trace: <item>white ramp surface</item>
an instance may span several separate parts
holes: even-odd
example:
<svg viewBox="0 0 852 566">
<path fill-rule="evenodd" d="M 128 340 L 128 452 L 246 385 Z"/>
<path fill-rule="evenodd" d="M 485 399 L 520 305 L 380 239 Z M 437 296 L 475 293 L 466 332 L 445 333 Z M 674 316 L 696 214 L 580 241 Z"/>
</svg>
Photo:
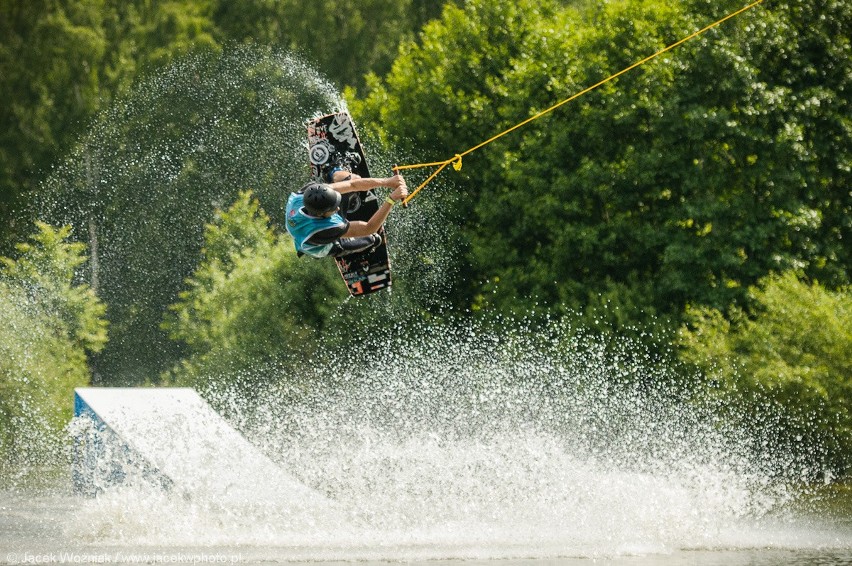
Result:
<svg viewBox="0 0 852 566">
<path fill-rule="evenodd" d="M 191 498 L 200 498 L 223 505 L 237 504 L 242 505 L 283 506 L 303 517 L 308 509 L 323 516 L 333 512 L 333 503 L 317 491 L 305 485 L 276 464 L 217 414 L 194 390 L 187 388 L 77 388 L 77 412 L 90 412 L 126 446 L 160 474 L 170 480 L 172 488 Z"/>
</svg>

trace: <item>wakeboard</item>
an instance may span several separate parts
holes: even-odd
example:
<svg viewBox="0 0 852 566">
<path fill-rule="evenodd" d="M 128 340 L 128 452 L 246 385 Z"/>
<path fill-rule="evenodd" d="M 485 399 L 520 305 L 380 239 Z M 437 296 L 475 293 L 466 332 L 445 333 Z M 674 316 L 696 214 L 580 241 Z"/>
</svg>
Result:
<svg viewBox="0 0 852 566">
<path fill-rule="evenodd" d="M 338 112 L 313 119 L 307 123 L 308 143 L 311 175 L 312 179 L 325 183 L 331 183 L 333 173 L 339 169 L 365 178 L 371 177 L 364 152 L 350 116 L 347 112 Z M 375 292 L 391 286 L 391 270 L 384 225 L 379 232 L 383 243 L 370 251 L 334 258 L 351 295 L 358 296 Z M 350 221 L 368 221 L 379 208 L 381 201 L 372 189 L 371 190 L 344 194 L 340 207 L 340 214 Z"/>
</svg>

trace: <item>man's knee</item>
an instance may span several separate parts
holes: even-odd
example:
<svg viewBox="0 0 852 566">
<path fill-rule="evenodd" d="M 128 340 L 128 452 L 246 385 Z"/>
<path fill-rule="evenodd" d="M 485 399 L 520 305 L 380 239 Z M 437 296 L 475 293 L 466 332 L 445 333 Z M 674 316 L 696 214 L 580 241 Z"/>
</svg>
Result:
<svg viewBox="0 0 852 566">
<path fill-rule="evenodd" d="M 328 255 L 338 257 L 366 251 L 373 249 L 381 243 L 382 239 L 378 234 L 372 234 L 368 236 L 353 238 L 343 238 L 336 241 L 332 244 L 332 248 Z"/>
</svg>

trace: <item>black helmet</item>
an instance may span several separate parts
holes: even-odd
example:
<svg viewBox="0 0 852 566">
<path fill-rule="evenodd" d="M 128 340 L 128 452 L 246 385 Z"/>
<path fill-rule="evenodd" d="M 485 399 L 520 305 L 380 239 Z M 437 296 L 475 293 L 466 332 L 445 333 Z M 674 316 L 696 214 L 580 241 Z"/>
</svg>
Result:
<svg viewBox="0 0 852 566">
<path fill-rule="evenodd" d="M 341 194 L 334 190 L 328 185 L 313 181 L 305 185 L 301 190 L 303 194 L 303 200 L 305 208 L 309 214 L 317 216 L 322 215 L 335 210 L 339 207 L 341 200 Z"/>
</svg>

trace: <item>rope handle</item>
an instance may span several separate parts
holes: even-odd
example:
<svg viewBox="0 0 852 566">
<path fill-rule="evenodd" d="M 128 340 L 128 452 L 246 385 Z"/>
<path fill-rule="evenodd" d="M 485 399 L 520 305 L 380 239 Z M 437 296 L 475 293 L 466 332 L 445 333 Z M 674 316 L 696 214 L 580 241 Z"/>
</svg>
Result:
<svg viewBox="0 0 852 566">
<path fill-rule="evenodd" d="M 395 163 L 392 167 L 392 171 L 393 175 L 399 175 L 399 171 L 401 168 L 397 165 Z M 404 199 L 400 201 L 403 207 L 404 208 L 408 208 L 408 198 L 404 198 Z"/>
</svg>

